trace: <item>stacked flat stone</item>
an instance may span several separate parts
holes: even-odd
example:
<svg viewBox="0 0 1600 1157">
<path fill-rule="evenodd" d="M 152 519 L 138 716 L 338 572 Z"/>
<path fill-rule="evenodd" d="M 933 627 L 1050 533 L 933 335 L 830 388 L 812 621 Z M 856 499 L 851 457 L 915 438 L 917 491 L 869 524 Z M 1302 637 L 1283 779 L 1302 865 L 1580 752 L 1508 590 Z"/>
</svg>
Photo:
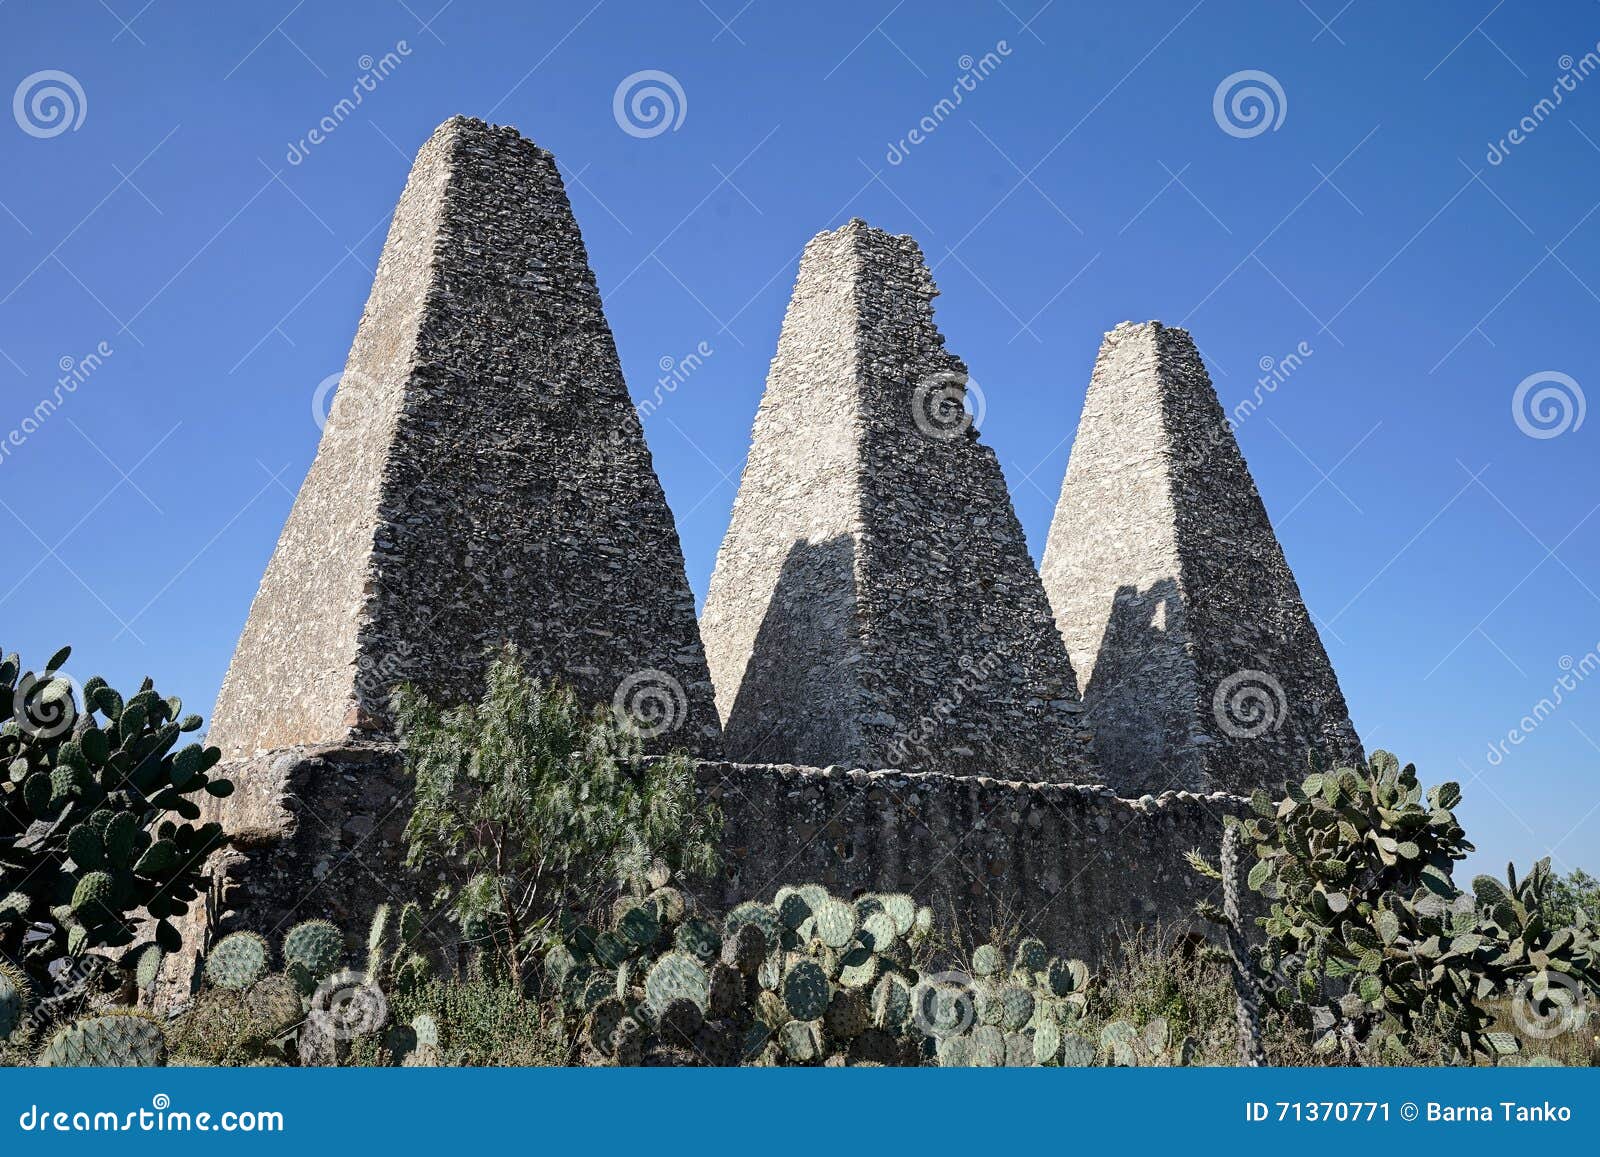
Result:
<svg viewBox="0 0 1600 1157">
<path fill-rule="evenodd" d="M 475 696 L 487 652 L 514 642 L 538 674 L 562 679 L 589 701 L 609 704 L 624 681 L 667 683 L 675 712 L 654 742 L 714 755 L 720 734 L 679 539 L 631 405 L 598 289 L 553 156 L 511 130 L 458 116 L 442 125 L 420 151 L 391 225 L 373 287 L 320 446 L 259 589 L 217 703 L 210 738 L 230 758 L 386 730 L 387 692 L 403 680 L 453 703 Z"/>
<path fill-rule="evenodd" d="M 1106 336 L 1096 362 L 1041 569 L 1046 591 L 1084 689 L 1085 707 L 1106 781 L 1124 795 L 1171 790 L 1248 792 L 1259 785 L 1273 791 L 1304 772 L 1312 759 L 1329 766 L 1363 758 L 1338 682 L 1198 351 L 1187 331 L 1152 323 L 1120 325 Z"/>
<path fill-rule="evenodd" d="M 730 757 L 741 761 L 898 768 L 1038 781 L 1089 779 L 1077 684 L 992 451 L 981 443 L 965 412 L 966 370 L 945 347 L 931 310 L 936 288 L 916 242 L 853 221 L 808 243 L 769 375 L 731 523 L 718 555 L 701 623 Z"/>
</svg>

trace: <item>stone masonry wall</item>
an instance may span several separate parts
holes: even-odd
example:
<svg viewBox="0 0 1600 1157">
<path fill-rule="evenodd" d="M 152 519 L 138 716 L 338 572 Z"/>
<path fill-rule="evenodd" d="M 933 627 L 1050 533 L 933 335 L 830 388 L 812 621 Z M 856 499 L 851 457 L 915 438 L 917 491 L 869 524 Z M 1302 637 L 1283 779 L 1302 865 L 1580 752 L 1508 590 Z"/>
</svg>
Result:
<svg viewBox="0 0 1600 1157">
<path fill-rule="evenodd" d="M 916 242 L 852 222 L 808 244 L 755 424 L 751 450 L 700 622 L 731 756 L 750 762 L 843 763 L 961 773 L 985 770 L 1020 780 L 1089 779 L 1077 686 L 992 450 L 981 444 L 962 407 L 967 371 L 945 347 L 933 317 L 934 284 Z"/>
<path fill-rule="evenodd" d="M 1125 794 L 1178 788 L 1246 792 L 1259 785 L 1274 790 L 1304 769 L 1311 753 L 1328 762 L 1359 760 L 1362 751 L 1329 661 L 1196 347 L 1186 332 L 1156 323 L 1120 325 L 1108 334 L 1098 356 L 1044 557 L 1042 577 L 1075 666 L 1085 680 L 1085 702 L 1105 779 Z"/>
<path fill-rule="evenodd" d="M 502 642 L 514 642 L 537 671 L 568 681 L 589 701 L 643 708 L 647 733 L 705 755 L 718 752 L 719 728 L 679 540 L 630 402 L 593 274 L 553 156 L 511 130 L 455 117 L 423 146 L 400 204 L 324 438 L 254 603 L 214 713 L 211 738 L 231 759 L 293 745 L 340 742 L 354 731 L 382 731 L 387 690 L 404 679 L 455 702 L 475 695 L 485 653 Z"/>
<path fill-rule="evenodd" d="M 1220 794 L 1119 799 L 1106 787 L 1026 783 L 981 777 L 704 762 L 697 767 L 702 791 L 725 812 L 724 872 L 692 890 L 714 912 L 750 898 L 770 899 L 778 885 L 818 881 L 845 895 L 867 890 L 907 891 L 934 908 L 968 940 L 987 938 L 993 926 L 1020 927 L 1060 952 L 1094 961 L 1128 928 L 1161 926 L 1166 935 L 1208 930 L 1193 919 L 1194 905 L 1211 896 L 1211 884 L 1185 866 L 1184 852 L 1218 846 L 1223 815 L 1240 813 L 1245 801 Z M 208 901 L 195 904 L 184 928 L 187 951 L 168 961 L 168 1000 L 179 1001 L 195 981 L 196 951 L 208 937 L 245 927 L 274 937 L 301 920 L 324 917 L 357 934 L 378 904 L 417 899 L 427 905 L 434 883 L 405 869 L 401 842 L 410 799 L 395 746 L 378 742 L 292 748 L 249 761 L 239 787 L 258 826 L 234 832 L 239 848 L 219 865 L 218 885 Z M 453 926 L 436 912 L 426 935 L 445 960 L 456 958 Z M 299 806 L 306 797 L 319 800 L 314 810 Z"/>
</svg>

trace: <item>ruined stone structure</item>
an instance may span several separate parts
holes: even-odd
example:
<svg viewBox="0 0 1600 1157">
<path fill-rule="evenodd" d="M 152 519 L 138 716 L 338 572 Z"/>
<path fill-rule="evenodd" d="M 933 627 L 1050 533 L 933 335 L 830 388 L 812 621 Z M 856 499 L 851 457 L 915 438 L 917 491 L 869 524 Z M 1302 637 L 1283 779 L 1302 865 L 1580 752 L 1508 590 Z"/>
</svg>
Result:
<svg viewBox="0 0 1600 1157">
<path fill-rule="evenodd" d="M 1209 886 L 1183 864 L 1187 849 L 1214 845 L 1242 790 L 1283 780 L 1308 752 L 1359 753 L 1342 697 L 1188 335 L 1156 325 L 1117 328 L 1102 351 L 1039 580 L 994 458 L 966 417 L 967 375 L 933 324 L 934 284 L 915 243 L 853 222 L 806 247 L 702 624 L 696 624 L 678 539 L 623 383 L 614 344 L 553 157 L 512 131 L 457 117 L 422 147 L 398 208 L 323 441 L 261 585 L 216 708 L 210 740 L 223 748 L 236 794 L 207 803 L 232 839 L 211 897 L 187 916 L 186 951 L 168 959 L 168 993 L 186 993 L 203 940 L 239 925 L 267 933 L 316 915 L 353 928 L 379 903 L 431 893 L 401 862 L 410 791 L 385 712 L 389 688 L 406 679 L 454 702 L 474 695 L 486 650 L 505 641 L 594 703 L 643 700 L 655 747 L 695 751 L 702 789 L 726 814 L 724 872 L 702 898 L 719 907 L 812 878 L 839 890 L 906 890 L 932 902 L 973 938 L 1014 924 L 1093 961 L 1120 922 L 1182 928 Z M 1240 699 L 1239 673 L 1270 675 L 1281 698 Z M 1088 680 L 1088 713 L 1080 703 L 1073 662 Z"/>
<path fill-rule="evenodd" d="M 1195 345 L 1185 331 L 1155 323 L 1120 325 L 1106 336 L 1097 359 L 1041 571 L 1060 629 L 1085 688 L 1085 704 L 1105 780 L 1126 795 L 1175 789 L 1246 792 L 1260 785 L 1274 790 L 1305 768 L 1310 754 L 1330 763 L 1359 760 L 1362 751 L 1336 678 Z"/>
<path fill-rule="evenodd" d="M 964 405 L 967 371 L 945 348 L 931 311 L 936 290 L 917 244 L 853 221 L 807 245 L 759 412 L 731 524 L 718 556 L 701 623 L 730 757 L 744 761 L 902 768 L 1035 781 L 1087 778 L 1077 687 L 993 452 L 980 442 Z"/>
<path fill-rule="evenodd" d="M 1022 927 L 1058 951 L 1094 962 L 1123 929 L 1160 924 L 1168 934 L 1211 931 L 1190 919 L 1199 900 L 1217 898 L 1214 886 L 1184 863 L 1185 851 L 1217 846 L 1224 816 L 1247 807 L 1237 796 L 1175 792 L 1131 801 L 1102 786 L 1026 783 L 983 777 L 702 761 L 697 768 L 702 789 L 725 812 L 724 867 L 719 878 L 692 887 L 709 911 L 724 911 L 753 896 L 770 899 L 779 884 L 819 880 L 841 895 L 868 890 L 911 892 L 969 937 L 987 937 L 992 927 Z M 409 802 L 399 752 L 385 740 L 283 750 L 233 767 L 243 792 L 254 793 L 247 812 L 264 817 L 260 828 L 236 832 L 237 846 L 220 870 L 224 903 L 212 914 L 215 932 L 244 928 L 277 935 L 297 921 L 320 916 L 349 929 L 362 929 L 377 904 L 427 895 L 430 886 L 403 867 L 402 840 Z M 169 974 L 173 993 L 187 992 L 194 963 L 193 950 L 174 956 Z M 429 936 L 450 958 L 452 927 L 442 918 L 429 924 Z M 184 932 L 191 946 L 203 938 L 208 914 L 197 912 Z M 282 803 L 306 794 L 322 801 L 316 810 L 291 812 Z"/>
<path fill-rule="evenodd" d="M 514 642 L 537 670 L 564 680 L 593 702 L 611 702 L 616 694 L 650 712 L 646 729 L 702 754 L 716 754 L 719 730 L 679 540 L 635 417 L 593 274 L 553 156 L 509 129 L 455 117 L 422 147 L 395 213 L 370 296 L 314 462 L 261 583 L 214 712 L 210 738 L 231 759 L 383 729 L 386 692 L 403 680 L 455 701 L 472 695 L 488 649 Z"/>
</svg>

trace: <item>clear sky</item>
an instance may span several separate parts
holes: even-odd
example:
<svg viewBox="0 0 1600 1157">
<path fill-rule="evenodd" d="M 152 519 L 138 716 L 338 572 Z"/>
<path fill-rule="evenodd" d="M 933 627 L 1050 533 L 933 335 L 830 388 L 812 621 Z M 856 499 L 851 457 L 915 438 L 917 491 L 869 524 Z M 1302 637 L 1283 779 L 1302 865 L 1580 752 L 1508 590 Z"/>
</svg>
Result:
<svg viewBox="0 0 1600 1157">
<path fill-rule="evenodd" d="M 1467 787 L 1462 813 L 1484 869 L 1553 852 L 1560 868 L 1600 869 L 1600 683 L 1600 488 L 1600 416 L 1582 420 L 1600 312 L 1600 7 L 1577 0 L 1073 2 L 1068 0 L 486 3 L 402 0 L 232 5 L 155 0 L 0 0 L 0 172 L 0 643 L 35 663 L 70 640 L 73 672 L 130 684 L 145 674 L 208 713 L 256 585 L 320 436 L 314 409 L 343 363 L 412 154 L 440 121 L 459 112 L 517 126 L 560 160 L 636 399 L 702 342 L 711 352 L 644 422 L 700 598 L 727 520 L 800 247 L 853 215 L 919 239 L 940 281 L 939 322 L 985 395 L 982 436 L 998 453 L 1036 558 L 1041 552 L 1097 345 L 1118 320 L 1155 318 L 1192 329 L 1226 407 L 1259 398 L 1237 433 L 1365 739 Z M 652 69 L 672 77 L 670 127 L 614 111 L 619 84 Z M 1566 675 L 1561 704 L 1525 719 Z M 1262 367 L 1291 366 L 1268 390 Z"/>
</svg>

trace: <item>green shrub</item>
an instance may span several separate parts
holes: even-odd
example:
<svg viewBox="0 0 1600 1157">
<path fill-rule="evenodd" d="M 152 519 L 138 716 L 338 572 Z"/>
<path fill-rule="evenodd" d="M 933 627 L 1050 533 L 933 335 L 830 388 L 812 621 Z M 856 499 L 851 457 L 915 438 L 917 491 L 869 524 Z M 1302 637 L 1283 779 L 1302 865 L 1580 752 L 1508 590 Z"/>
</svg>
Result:
<svg viewBox="0 0 1600 1157">
<path fill-rule="evenodd" d="M 714 869 L 722 817 L 715 807 L 697 800 L 693 764 L 684 756 L 644 759 L 637 737 L 604 710 L 585 716 L 571 690 L 544 685 L 524 670 L 514 650 L 506 649 L 490 663 L 480 701 L 442 709 L 408 686 L 393 697 L 408 770 L 415 780 L 415 806 L 406 830 L 408 864 L 447 880 L 435 899 L 448 905 L 467 936 L 493 957 L 489 963 L 521 987 L 530 954 L 547 942 L 552 920 L 562 910 L 597 911 L 622 881 L 638 881 L 656 859 L 691 877 Z"/>
<path fill-rule="evenodd" d="M 23 670 L 15 654 L 0 662 L 0 847 L 0 956 L 16 961 L 47 991 L 59 980 L 67 963 L 96 950 L 134 946 L 123 957 L 131 970 L 148 934 L 159 947 L 175 951 L 181 940 L 170 919 L 183 914 L 207 883 L 205 861 L 222 840 L 219 824 L 203 823 L 195 795 L 227 796 L 233 785 L 210 774 L 220 759 L 219 750 L 194 743 L 178 747 L 180 737 L 201 727 L 199 716 L 183 714 L 180 700 L 160 697 L 148 679 L 126 699 L 98 677 L 83 683 L 81 703 L 74 682 L 61 670 L 71 651 L 64 649 L 51 658 L 41 674 Z"/>
</svg>

